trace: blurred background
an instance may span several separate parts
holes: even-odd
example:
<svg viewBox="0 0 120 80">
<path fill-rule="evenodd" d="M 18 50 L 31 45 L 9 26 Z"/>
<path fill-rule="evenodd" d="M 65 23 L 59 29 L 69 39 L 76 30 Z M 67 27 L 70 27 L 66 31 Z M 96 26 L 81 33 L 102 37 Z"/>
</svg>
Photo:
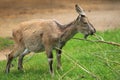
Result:
<svg viewBox="0 0 120 80">
<path fill-rule="evenodd" d="M 11 33 L 13 28 L 17 27 L 16 25 L 20 23 L 21 22 L 32 19 L 55 19 L 59 21 L 60 23 L 65 24 L 70 22 L 74 20 L 78 15 L 75 10 L 74 7 L 75 4 L 79 4 L 85 11 L 87 15 L 89 20 L 94 26 L 98 31 L 102 31 L 115 28 L 120 26 L 120 0 L 0 0 L 0 37 L 11 37 Z"/>
</svg>

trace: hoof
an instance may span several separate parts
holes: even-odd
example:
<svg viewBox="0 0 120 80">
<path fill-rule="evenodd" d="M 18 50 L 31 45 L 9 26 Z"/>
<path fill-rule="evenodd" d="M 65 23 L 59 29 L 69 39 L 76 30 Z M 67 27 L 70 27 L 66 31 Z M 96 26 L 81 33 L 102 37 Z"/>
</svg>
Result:
<svg viewBox="0 0 120 80">
<path fill-rule="evenodd" d="M 5 72 L 7 74 L 11 71 L 8 69 L 6 69 Z"/>
<path fill-rule="evenodd" d="M 23 71 L 23 67 L 18 67 L 18 70 Z"/>
<path fill-rule="evenodd" d="M 57 70 L 59 70 L 63 71 L 62 67 L 57 67 Z"/>
<path fill-rule="evenodd" d="M 50 71 L 51 78 L 52 77 L 54 77 L 54 71 Z"/>
<path fill-rule="evenodd" d="M 54 72 L 50 73 L 51 77 L 53 78 L 54 76 Z"/>
</svg>

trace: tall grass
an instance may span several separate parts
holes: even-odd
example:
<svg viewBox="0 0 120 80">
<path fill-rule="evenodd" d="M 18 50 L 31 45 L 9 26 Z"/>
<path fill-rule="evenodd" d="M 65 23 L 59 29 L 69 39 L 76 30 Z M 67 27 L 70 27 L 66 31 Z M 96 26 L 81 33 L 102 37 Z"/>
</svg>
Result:
<svg viewBox="0 0 120 80">
<path fill-rule="evenodd" d="M 54 63 L 53 65 L 55 74 L 53 78 L 52 79 L 49 73 L 48 64 L 46 56 L 44 53 L 37 53 L 29 59 L 30 56 L 29 55 L 24 58 L 24 71 L 22 72 L 18 71 L 17 68 L 17 59 L 16 59 L 13 61 L 14 67 L 11 68 L 11 72 L 9 74 L 5 74 L 4 71 L 6 63 L 6 61 L 1 61 L 0 64 L 0 79 L 3 80 L 42 80 L 59 80 L 63 76 L 62 80 L 95 80 L 97 79 L 93 77 L 80 68 L 73 62 L 64 56 L 64 54 L 66 54 L 68 55 L 75 61 L 80 65 L 85 68 L 89 71 L 93 73 L 101 80 L 120 80 L 120 47 L 118 47 L 111 45 L 106 44 L 83 41 L 82 41 L 71 39 L 66 45 L 63 49 L 62 62 L 62 70 L 57 70 L 56 67 L 56 59 L 55 57 L 56 55 L 54 50 Z M 107 41 L 112 41 L 120 43 L 120 29 L 114 29 L 116 30 L 111 30 L 103 32 L 98 32 L 97 34 L 101 36 Z M 78 38 L 81 38 L 84 37 L 79 34 L 78 34 L 74 36 Z M 89 39 L 95 39 L 90 37 L 89 37 Z"/>
</svg>

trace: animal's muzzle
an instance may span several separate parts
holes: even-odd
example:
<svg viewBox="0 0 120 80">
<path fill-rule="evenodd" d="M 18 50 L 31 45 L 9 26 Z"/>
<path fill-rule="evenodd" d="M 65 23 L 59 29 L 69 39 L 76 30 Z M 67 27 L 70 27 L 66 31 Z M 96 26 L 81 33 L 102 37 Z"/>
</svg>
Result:
<svg viewBox="0 0 120 80">
<path fill-rule="evenodd" d="M 90 33 L 90 35 L 94 35 L 95 32 L 96 34 L 96 29 L 94 27 L 93 29 Z"/>
<path fill-rule="evenodd" d="M 91 29 L 90 27 L 91 30 L 89 34 L 92 35 L 97 32 L 96 31 L 96 30 L 90 22 Z"/>
<path fill-rule="evenodd" d="M 84 37 L 86 40 L 89 35 L 94 35 L 95 32 L 96 34 L 96 29 L 94 28 L 88 33 L 90 34 L 85 34 Z"/>
</svg>

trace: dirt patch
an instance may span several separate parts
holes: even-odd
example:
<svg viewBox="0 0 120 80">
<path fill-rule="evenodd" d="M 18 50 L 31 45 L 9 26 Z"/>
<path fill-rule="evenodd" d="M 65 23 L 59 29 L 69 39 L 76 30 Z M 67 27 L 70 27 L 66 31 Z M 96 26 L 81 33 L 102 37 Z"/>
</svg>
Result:
<svg viewBox="0 0 120 80">
<path fill-rule="evenodd" d="M 0 18 L 0 36 L 3 37 L 11 37 L 11 33 L 13 28 L 17 27 L 16 25 L 20 23 L 21 22 L 32 19 L 55 19 L 59 21 L 61 23 L 65 24 L 70 22 L 76 18 L 78 14 L 77 14 L 73 8 L 73 10 L 67 9 L 69 10 L 52 10 L 52 12 L 50 13 L 48 13 L 44 11 L 37 13 L 32 14 L 31 12 L 31 14 L 27 13 L 23 14 L 21 12 L 18 16 L 18 14 L 14 15 L 9 15 L 5 16 L 2 18 Z M 118 27 L 120 26 L 120 16 L 119 18 L 120 14 L 120 9 L 119 11 L 117 10 L 102 10 L 98 11 L 86 11 L 89 21 L 93 24 L 97 31 L 102 30 L 104 31 L 105 30 Z"/>
</svg>

